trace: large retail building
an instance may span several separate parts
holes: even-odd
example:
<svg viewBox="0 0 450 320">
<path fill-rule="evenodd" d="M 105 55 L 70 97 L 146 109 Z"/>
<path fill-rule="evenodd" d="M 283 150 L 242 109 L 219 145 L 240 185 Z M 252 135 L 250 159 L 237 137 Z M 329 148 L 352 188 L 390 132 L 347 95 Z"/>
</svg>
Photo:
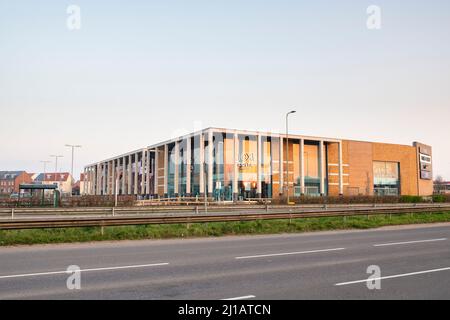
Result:
<svg viewBox="0 0 450 320">
<path fill-rule="evenodd" d="M 294 197 L 305 195 L 431 195 L 433 191 L 432 172 L 432 151 L 430 146 L 415 142 L 411 146 L 295 135 L 280 134 L 216 128 L 209 128 L 204 130 L 137 150 L 90 165 L 85 167 L 85 189 L 87 194 L 98 195 L 135 195 L 147 198 L 191 197 L 207 195 L 216 199 L 226 201 L 259 198 L 276 198 L 286 196 L 287 192 Z"/>
</svg>

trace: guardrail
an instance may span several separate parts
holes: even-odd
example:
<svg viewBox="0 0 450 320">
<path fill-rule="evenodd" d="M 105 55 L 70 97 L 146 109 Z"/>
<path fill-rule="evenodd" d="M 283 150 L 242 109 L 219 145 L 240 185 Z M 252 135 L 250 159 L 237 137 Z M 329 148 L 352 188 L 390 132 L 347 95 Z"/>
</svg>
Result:
<svg viewBox="0 0 450 320">
<path fill-rule="evenodd" d="M 433 205 L 391 206 L 341 208 L 337 207 L 333 208 L 301 208 L 286 210 L 286 208 L 279 208 L 276 212 L 272 211 L 262 210 L 250 213 L 246 207 L 247 212 L 222 213 L 208 214 L 204 213 L 174 214 L 174 212 L 156 213 L 149 213 L 142 209 L 131 212 L 127 212 L 121 209 L 123 216 L 115 216 L 115 211 L 108 208 L 110 212 L 102 211 L 98 211 L 110 215 L 98 217 L 81 217 L 37 218 L 33 219 L 17 218 L 17 213 L 10 219 L 0 219 L 0 229 L 8 230 L 15 229 L 52 228 L 72 227 L 113 226 L 156 224 L 192 223 L 215 222 L 240 221 L 282 219 L 287 219 L 348 216 L 413 213 L 450 211 L 450 204 Z M 54 209 L 50 211 L 66 210 L 68 209 Z M 100 210 L 98 207 L 90 210 Z"/>
</svg>

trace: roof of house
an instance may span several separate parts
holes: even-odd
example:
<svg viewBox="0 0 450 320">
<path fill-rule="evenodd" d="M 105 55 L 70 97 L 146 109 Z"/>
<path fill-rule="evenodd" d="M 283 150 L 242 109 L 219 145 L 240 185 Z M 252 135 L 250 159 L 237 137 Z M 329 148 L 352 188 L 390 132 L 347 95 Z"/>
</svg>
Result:
<svg viewBox="0 0 450 320">
<path fill-rule="evenodd" d="M 26 171 L 0 171 L 0 179 L 5 180 L 14 180 L 16 177 L 25 172 Z"/>
<path fill-rule="evenodd" d="M 53 182 L 58 181 L 64 182 L 68 180 L 70 176 L 71 175 L 67 172 L 64 172 L 60 173 L 45 173 L 45 177 L 44 178 L 44 173 L 40 173 L 36 178 L 35 181 L 40 182 L 45 181 L 49 181 Z"/>
</svg>

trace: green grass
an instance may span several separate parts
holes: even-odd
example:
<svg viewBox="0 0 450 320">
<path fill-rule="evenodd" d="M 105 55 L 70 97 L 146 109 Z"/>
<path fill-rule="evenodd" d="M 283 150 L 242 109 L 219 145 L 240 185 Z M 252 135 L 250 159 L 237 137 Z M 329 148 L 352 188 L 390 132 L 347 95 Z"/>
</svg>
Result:
<svg viewBox="0 0 450 320">
<path fill-rule="evenodd" d="M 45 229 L 19 230 L 0 230 L 0 246 L 26 244 L 62 243 L 110 240 L 123 240 L 180 238 L 215 236 L 257 234 L 268 234 L 291 233 L 331 230 L 356 229 L 365 229 L 391 225 L 395 225 L 442 222 L 450 222 L 450 211 L 441 213 L 422 213 L 394 215 L 373 215 L 368 218 L 364 216 L 344 218 L 340 217 L 330 218 L 316 218 L 284 220 L 264 220 L 241 222 L 202 223 L 192 224 L 150 225 L 112 227 L 105 227 L 102 236 L 100 227 Z"/>
</svg>

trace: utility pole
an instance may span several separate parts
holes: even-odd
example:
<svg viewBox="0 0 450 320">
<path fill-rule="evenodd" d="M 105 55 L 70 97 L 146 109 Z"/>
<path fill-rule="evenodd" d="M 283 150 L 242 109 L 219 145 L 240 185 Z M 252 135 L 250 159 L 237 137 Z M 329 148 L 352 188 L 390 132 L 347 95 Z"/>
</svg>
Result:
<svg viewBox="0 0 450 320">
<path fill-rule="evenodd" d="M 296 111 L 294 109 L 286 114 L 286 157 L 286 178 L 287 186 L 286 184 L 287 194 L 287 202 L 288 206 L 290 202 L 289 199 L 289 141 L 288 122 L 288 116 L 291 114 L 296 113 Z"/>
</svg>

